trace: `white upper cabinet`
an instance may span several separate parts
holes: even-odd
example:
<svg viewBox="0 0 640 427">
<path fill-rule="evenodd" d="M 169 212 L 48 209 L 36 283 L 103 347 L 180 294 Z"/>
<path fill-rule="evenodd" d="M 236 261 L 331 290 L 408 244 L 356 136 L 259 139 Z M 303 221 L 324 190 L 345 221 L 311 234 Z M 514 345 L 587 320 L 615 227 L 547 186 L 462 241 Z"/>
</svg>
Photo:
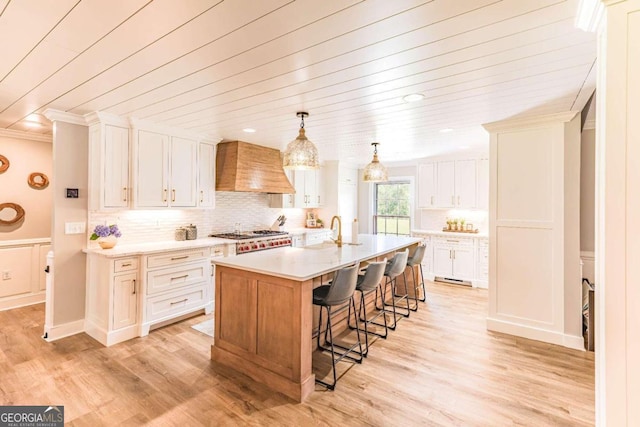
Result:
<svg viewBox="0 0 640 427">
<path fill-rule="evenodd" d="M 437 167 L 437 187 L 436 202 L 438 207 L 455 207 L 455 161 L 447 161 L 445 162 L 438 162 Z"/>
<path fill-rule="evenodd" d="M 106 208 L 125 208 L 129 206 L 129 129 L 120 127 L 105 125 L 105 149 L 104 153 L 105 157 L 104 178 L 104 202 L 103 206 Z"/>
<path fill-rule="evenodd" d="M 200 143 L 199 147 L 198 170 L 199 168 L 198 179 L 198 206 L 211 208 L 215 207 L 215 156 L 216 148 L 214 144 L 206 143 Z"/>
<path fill-rule="evenodd" d="M 318 170 L 298 170 L 294 171 L 294 175 L 293 184 L 296 191 L 294 198 L 294 207 L 299 208 L 313 208 L 321 206 L 321 196 L 320 192 L 321 184 L 321 176 L 319 168 Z"/>
<path fill-rule="evenodd" d="M 477 196 L 476 159 L 469 160 L 453 160 L 424 163 L 418 165 L 418 208 L 475 208 L 477 204 Z"/>
<path fill-rule="evenodd" d="M 177 207 L 195 207 L 197 202 L 197 192 L 196 188 L 197 180 L 197 159 L 198 145 L 197 141 L 183 138 L 171 137 L 170 162 L 170 206 Z"/>
<path fill-rule="evenodd" d="M 170 137 L 167 135 L 140 130 L 139 129 L 137 137 L 135 154 L 136 164 L 135 170 L 136 180 L 135 206 L 140 208 L 149 207 L 169 207 L 169 151 Z"/>
<path fill-rule="evenodd" d="M 419 183 L 418 190 L 418 208 L 430 208 L 436 206 L 436 193 L 437 189 L 436 182 L 436 173 L 437 167 L 435 162 L 418 165 L 418 179 Z"/>
<path fill-rule="evenodd" d="M 454 204 L 456 208 L 476 208 L 476 160 L 472 159 L 473 160 L 465 160 L 455 161 L 455 176 L 454 181 L 455 195 Z"/>
<path fill-rule="evenodd" d="M 198 170 L 197 166 L 198 146 L 197 141 L 144 130 L 138 130 L 137 135 L 135 155 L 136 160 L 135 175 L 136 180 L 135 207 L 139 208 L 156 207 L 197 207 L 197 180 Z"/>
<path fill-rule="evenodd" d="M 89 136 L 89 185 L 88 198 L 89 209 L 94 211 L 129 208 L 131 191 L 130 186 L 130 148 L 129 131 L 127 122 L 115 116 L 100 114 L 95 114 L 89 118 L 90 125 Z"/>
</svg>

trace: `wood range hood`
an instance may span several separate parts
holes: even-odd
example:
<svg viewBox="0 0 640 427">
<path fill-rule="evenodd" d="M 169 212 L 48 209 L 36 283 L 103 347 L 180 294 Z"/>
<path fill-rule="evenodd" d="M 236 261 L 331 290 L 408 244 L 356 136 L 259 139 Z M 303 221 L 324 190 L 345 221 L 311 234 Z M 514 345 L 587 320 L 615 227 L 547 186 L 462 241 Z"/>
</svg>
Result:
<svg viewBox="0 0 640 427">
<path fill-rule="evenodd" d="M 229 142 L 222 142 L 217 145 L 216 168 L 216 191 L 256 192 L 286 194 L 294 194 L 295 190 L 285 174 L 282 165 L 281 154 L 279 150 L 240 141 L 233 141 Z"/>
</svg>

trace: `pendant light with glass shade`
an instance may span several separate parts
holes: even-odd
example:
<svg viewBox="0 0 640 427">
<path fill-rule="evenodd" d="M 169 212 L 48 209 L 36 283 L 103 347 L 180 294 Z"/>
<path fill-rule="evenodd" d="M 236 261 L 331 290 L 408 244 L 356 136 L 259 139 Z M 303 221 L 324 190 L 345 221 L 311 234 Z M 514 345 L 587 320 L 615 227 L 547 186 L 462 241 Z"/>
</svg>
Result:
<svg viewBox="0 0 640 427">
<path fill-rule="evenodd" d="M 317 149 L 313 143 L 305 137 L 304 118 L 310 115 L 306 112 L 297 112 L 296 115 L 301 118 L 299 133 L 296 139 L 289 143 L 285 151 L 283 158 L 283 168 L 287 169 L 300 170 L 319 169 L 318 153 Z"/>
<path fill-rule="evenodd" d="M 387 169 L 379 161 L 377 153 L 377 147 L 380 143 L 375 142 L 370 145 L 374 146 L 374 152 L 372 161 L 365 167 L 364 171 L 363 182 L 384 182 L 388 181 L 388 176 Z"/>
</svg>

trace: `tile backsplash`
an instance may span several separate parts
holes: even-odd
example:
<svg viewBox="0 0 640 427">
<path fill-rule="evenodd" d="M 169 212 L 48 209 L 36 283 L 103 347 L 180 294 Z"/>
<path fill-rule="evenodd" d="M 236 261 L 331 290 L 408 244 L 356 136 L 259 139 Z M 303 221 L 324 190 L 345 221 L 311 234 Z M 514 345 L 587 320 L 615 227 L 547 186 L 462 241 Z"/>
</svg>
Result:
<svg viewBox="0 0 640 427">
<path fill-rule="evenodd" d="M 175 229 L 190 224 L 196 225 L 198 229 L 198 237 L 204 237 L 211 233 L 228 232 L 233 231 L 235 224 L 239 222 L 244 231 L 270 228 L 272 224 L 279 215 L 284 214 L 288 219 L 286 224 L 287 228 L 303 227 L 307 212 L 303 209 L 282 209 L 269 207 L 267 194 L 261 193 L 235 192 L 216 192 L 216 200 L 215 209 L 186 209 L 126 210 L 110 212 L 89 212 L 88 231 L 90 235 L 97 224 L 117 224 L 122 232 L 120 243 L 132 244 L 158 241 L 173 240 Z"/>
</svg>

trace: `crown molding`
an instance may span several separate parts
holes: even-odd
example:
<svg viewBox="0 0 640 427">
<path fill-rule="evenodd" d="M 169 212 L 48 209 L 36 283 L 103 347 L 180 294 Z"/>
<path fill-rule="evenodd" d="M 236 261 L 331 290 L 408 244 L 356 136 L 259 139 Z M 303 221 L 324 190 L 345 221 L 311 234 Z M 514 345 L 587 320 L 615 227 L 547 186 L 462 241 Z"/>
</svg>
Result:
<svg viewBox="0 0 640 427">
<path fill-rule="evenodd" d="M 53 137 L 49 134 L 44 134 L 32 132 L 28 132 L 12 130 L 8 129 L 0 129 L 0 137 L 4 137 L 18 139 L 28 140 L 32 141 L 45 142 L 52 143 Z"/>
<path fill-rule="evenodd" d="M 129 119 L 114 114 L 96 111 L 95 111 L 86 114 L 83 116 L 87 124 L 91 126 L 92 125 L 100 123 L 104 123 L 116 126 L 119 126 L 129 128 Z"/>
<path fill-rule="evenodd" d="M 594 119 L 589 119 L 585 121 L 583 128 L 583 130 L 592 130 L 596 128 L 596 120 Z"/>
<path fill-rule="evenodd" d="M 573 26 L 586 32 L 596 32 L 602 20 L 604 14 L 605 6 L 600 0 L 580 0 Z"/>
<path fill-rule="evenodd" d="M 53 122 L 58 121 L 79 125 L 87 126 L 88 125 L 86 120 L 83 116 L 58 110 L 52 109 L 46 109 L 43 114 L 46 118 Z"/>
<path fill-rule="evenodd" d="M 577 111 L 570 111 L 568 112 L 558 113 L 538 116 L 515 118 L 483 124 L 483 128 L 489 132 L 495 132 L 505 130 L 542 126 L 555 123 L 565 123 L 574 119 L 574 118 L 581 113 Z"/>
</svg>

